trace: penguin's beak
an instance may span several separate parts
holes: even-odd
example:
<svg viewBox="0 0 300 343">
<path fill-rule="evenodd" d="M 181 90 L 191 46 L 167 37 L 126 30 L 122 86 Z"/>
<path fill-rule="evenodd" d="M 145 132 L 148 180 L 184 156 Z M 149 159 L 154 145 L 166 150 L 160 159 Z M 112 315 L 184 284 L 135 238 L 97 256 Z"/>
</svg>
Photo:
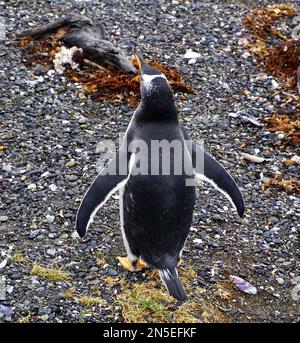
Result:
<svg viewBox="0 0 300 343">
<path fill-rule="evenodd" d="M 140 73 L 142 73 L 142 69 L 141 58 L 138 54 L 135 54 L 135 58 L 138 64 L 138 66 Z"/>
<path fill-rule="evenodd" d="M 161 75 L 161 72 L 147 64 L 139 54 L 135 54 L 136 61 L 137 61 L 140 74 L 140 76 L 147 75 Z"/>
</svg>

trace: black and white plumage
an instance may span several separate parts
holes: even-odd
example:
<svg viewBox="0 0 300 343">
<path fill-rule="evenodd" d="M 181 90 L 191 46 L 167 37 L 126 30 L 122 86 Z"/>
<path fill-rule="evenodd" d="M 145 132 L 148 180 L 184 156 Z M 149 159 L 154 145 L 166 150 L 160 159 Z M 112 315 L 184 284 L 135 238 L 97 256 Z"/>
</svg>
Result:
<svg viewBox="0 0 300 343">
<path fill-rule="evenodd" d="M 177 265 L 190 229 L 195 201 L 195 185 L 193 181 L 197 177 L 209 182 L 231 200 L 241 217 L 244 212 L 244 203 L 241 193 L 232 178 L 224 168 L 210 156 L 202 151 L 196 143 L 187 144 L 188 136 L 182 125 L 178 120 L 178 114 L 175 105 L 172 91 L 165 76 L 138 58 L 141 72 L 141 101 L 127 129 L 124 141 L 119 153 L 99 175 L 87 192 L 78 211 L 76 223 L 78 233 L 81 237 L 85 235 L 92 217 L 114 192 L 120 190 L 120 218 L 124 244 L 127 251 L 130 270 L 135 270 L 140 260 L 151 266 L 157 268 L 164 284 L 172 296 L 181 301 L 185 300 L 186 296 L 178 276 Z M 153 141 L 178 142 L 182 145 L 181 174 L 176 173 L 175 161 L 179 152 L 170 148 L 170 172 L 165 176 L 159 158 L 165 159 L 161 150 L 154 156 L 150 153 L 145 157 L 138 146 L 141 141 L 150 147 Z M 140 168 L 143 157 L 148 163 L 147 167 L 142 174 Z M 198 164 L 197 154 L 204 156 L 204 165 Z M 127 169 L 120 171 L 121 161 L 125 162 Z M 107 175 L 116 168 L 116 175 Z M 155 174 L 152 167 L 157 167 Z M 158 166 L 153 166 L 155 160 Z"/>
</svg>

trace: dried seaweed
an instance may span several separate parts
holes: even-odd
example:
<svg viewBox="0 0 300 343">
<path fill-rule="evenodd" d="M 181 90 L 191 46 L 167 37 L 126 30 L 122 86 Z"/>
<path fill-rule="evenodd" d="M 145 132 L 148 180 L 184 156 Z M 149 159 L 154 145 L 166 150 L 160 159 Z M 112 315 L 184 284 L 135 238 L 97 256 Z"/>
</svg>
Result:
<svg viewBox="0 0 300 343">
<path fill-rule="evenodd" d="M 244 17 L 243 22 L 244 27 L 250 30 L 251 38 L 242 40 L 245 48 L 261 62 L 261 66 L 268 72 L 282 81 L 281 86 L 286 89 L 293 89 L 297 88 L 297 73 L 300 63 L 300 40 L 290 40 L 280 32 L 275 26 L 276 21 L 285 19 L 293 16 L 297 13 L 295 7 L 285 4 L 279 4 L 271 6 L 257 9 L 252 11 Z M 280 132 L 285 134 L 285 142 L 290 142 L 296 144 L 300 142 L 299 113 L 287 115 L 275 114 L 264 119 L 269 123 L 268 128 L 271 132 L 279 133 Z M 275 37 L 284 41 L 274 46 L 272 39 Z M 294 98 L 298 101 L 297 96 L 290 96 Z M 286 103 L 290 103 L 290 98 Z"/>
<path fill-rule="evenodd" d="M 298 112 L 296 113 L 291 115 L 279 114 L 274 114 L 270 117 L 265 118 L 265 121 L 269 123 L 268 130 L 275 133 L 284 133 L 288 140 L 293 143 L 295 144 L 299 144 L 300 142 L 300 113 Z"/>
<path fill-rule="evenodd" d="M 292 6 L 284 4 L 278 4 L 269 7 L 256 9 L 252 11 L 243 18 L 243 23 L 244 27 L 250 30 L 251 36 L 250 40 L 245 40 L 244 43 L 245 48 L 261 62 L 267 71 L 285 82 L 283 86 L 294 89 L 297 85 L 297 70 L 299 66 L 300 50 L 300 41 L 289 39 L 274 27 L 275 22 L 279 20 L 296 15 L 296 9 Z M 284 41 L 273 47 L 270 42 L 270 38 L 277 37 Z"/>
<path fill-rule="evenodd" d="M 300 63 L 300 40 L 288 40 L 276 46 L 270 50 L 264 62 L 267 70 L 275 76 L 279 78 L 284 80 L 290 77 L 290 86 L 295 88 L 297 84 L 297 70 Z"/>
<path fill-rule="evenodd" d="M 42 64 L 40 65 L 47 66 L 54 58 L 56 53 L 61 49 L 62 43 L 52 37 L 44 39 L 38 40 L 34 40 L 29 37 L 25 37 L 19 40 L 19 45 L 22 49 L 26 49 L 26 65 L 33 65 L 37 63 Z"/>
<path fill-rule="evenodd" d="M 273 178 L 262 184 L 262 190 L 268 189 L 271 188 L 276 188 L 284 191 L 288 193 L 300 194 L 300 181 L 298 180 L 293 179 L 287 180 L 283 179 L 281 175 L 275 175 L 277 176 Z"/>
<path fill-rule="evenodd" d="M 140 99 L 139 92 L 139 77 L 131 77 L 114 68 L 96 70 L 89 68 L 82 72 L 70 71 L 71 77 L 74 81 L 82 83 L 85 91 L 92 94 L 91 98 L 96 101 L 105 101 L 110 100 L 120 102 L 126 102 L 130 106 L 135 108 L 138 104 Z M 186 84 L 178 72 L 170 67 L 163 65 L 155 61 L 147 61 L 150 65 L 156 68 L 165 74 L 170 84 L 174 91 L 189 93 L 193 93 L 192 88 Z M 133 64 L 137 67 L 137 62 L 133 60 Z"/>
<path fill-rule="evenodd" d="M 86 65 L 81 56 L 77 56 L 76 62 L 80 64 L 80 70 L 74 70 L 66 67 L 65 74 L 71 77 L 73 81 L 81 83 L 85 92 L 90 93 L 93 101 L 111 101 L 123 103 L 127 103 L 131 107 L 136 107 L 140 101 L 139 88 L 139 76 L 132 77 L 126 74 L 119 69 L 109 65 L 102 64 L 102 68 L 95 63 Z M 50 37 L 36 41 L 26 37 L 20 40 L 20 47 L 26 49 L 27 55 L 27 63 L 33 65 L 37 63 L 44 65 L 49 65 L 62 45 L 60 41 L 56 40 L 54 37 Z M 156 61 L 148 61 L 149 64 L 164 73 L 174 91 L 189 93 L 194 93 L 192 87 L 185 82 L 178 71 L 166 65 L 163 65 Z M 137 61 L 131 60 L 135 67 L 138 68 Z"/>
<path fill-rule="evenodd" d="M 245 47 L 249 52 L 260 60 L 262 60 L 267 56 L 269 52 L 269 47 L 268 49 L 267 43 L 264 39 L 258 38 L 251 38 L 251 39 L 246 41 L 244 45 Z"/>
<path fill-rule="evenodd" d="M 270 7 L 256 9 L 252 11 L 243 18 L 243 24 L 245 28 L 249 29 L 254 37 L 259 38 L 265 40 L 270 36 L 276 36 L 283 39 L 287 38 L 279 31 L 275 28 L 274 24 L 277 20 L 281 20 L 288 16 L 292 16 L 296 15 L 296 11 L 295 7 L 285 4 L 277 4 Z"/>
</svg>

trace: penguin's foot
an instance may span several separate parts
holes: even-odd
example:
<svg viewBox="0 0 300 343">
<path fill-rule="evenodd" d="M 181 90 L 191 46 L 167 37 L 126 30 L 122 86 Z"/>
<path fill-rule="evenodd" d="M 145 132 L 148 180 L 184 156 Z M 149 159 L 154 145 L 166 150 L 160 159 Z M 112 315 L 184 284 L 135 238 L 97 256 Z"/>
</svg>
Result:
<svg viewBox="0 0 300 343">
<path fill-rule="evenodd" d="M 147 268 L 147 263 L 141 259 L 139 259 L 136 264 L 136 270 L 141 270 Z"/>
<path fill-rule="evenodd" d="M 118 256 L 117 259 L 119 261 L 123 268 L 127 270 L 132 272 L 136 270 L 135 269 L 134 267 L 127 257 L 122 257 Z"/>
<path fill-rule="evenodd" d="M 118 255 L 117 259 L 123 267 L 125 269 L 132 272 L 139 271 L 146 268 L 147 266 L 146 262 L 140 259 L 135 262 L 135 260 L 132 264 L 127 257 L 119 257 Z"/>
</svg>

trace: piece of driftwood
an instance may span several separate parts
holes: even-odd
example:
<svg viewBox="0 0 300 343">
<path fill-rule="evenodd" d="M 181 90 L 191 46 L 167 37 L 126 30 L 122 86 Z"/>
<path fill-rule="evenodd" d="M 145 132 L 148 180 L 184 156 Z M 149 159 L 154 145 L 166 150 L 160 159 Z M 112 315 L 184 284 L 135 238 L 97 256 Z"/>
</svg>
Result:
<svg viewBox="0 0 300 343">
<path fill-rule="evenodd" d="M 17 33 L 17 37 L 24 37 L 28 36 L 38 40 L 46 36 L 52 35 L 57 39 L 61 40 L 64 44 L 70 47 L 75 46 L 83 50 L 84 58 L 94 62 L 98 64 L 102 64 L 106 63 L 117 67 L 128 73 L 136 74 L 136 70 L 134 66 L 125 55 L 122 50 L 116 47 L 110 42 L 108 41 L 103 27 L 98 23 L 94 23 L 88 18 L 84 16 L 76 14 L 71 14 L 52 23 L 30 29 Z"/>
</svg>

